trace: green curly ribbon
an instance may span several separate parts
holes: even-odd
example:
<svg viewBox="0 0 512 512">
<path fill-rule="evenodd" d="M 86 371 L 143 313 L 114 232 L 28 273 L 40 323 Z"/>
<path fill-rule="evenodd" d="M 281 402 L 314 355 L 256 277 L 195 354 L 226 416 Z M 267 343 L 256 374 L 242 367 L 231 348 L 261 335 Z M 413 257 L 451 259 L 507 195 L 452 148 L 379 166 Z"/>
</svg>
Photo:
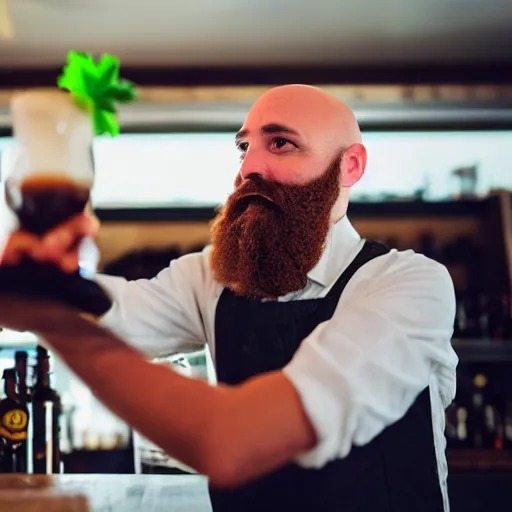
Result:
<svg viewBox="0 0 512 512">
<path fill-rule="evenodd" d="M 91 55 L 82 52 L 70 51 L 68 54 L 67 63 L 57 81 L 59 87 L 69 91 L 77 105 L 90 113 L 93 119 L 94 128 L 96 135 L 109 134 L 114 137 L 120 133 L 120 127 L 116 115 L 116 103 L 126 104 L 135 100 L 137 96 L 136 86 L 131 82 L 119 79 L 119 73 L 120 63 L 118 58 L 108 54 L 103 54 L 100 60 L 97 64 Z"/>
</svg>

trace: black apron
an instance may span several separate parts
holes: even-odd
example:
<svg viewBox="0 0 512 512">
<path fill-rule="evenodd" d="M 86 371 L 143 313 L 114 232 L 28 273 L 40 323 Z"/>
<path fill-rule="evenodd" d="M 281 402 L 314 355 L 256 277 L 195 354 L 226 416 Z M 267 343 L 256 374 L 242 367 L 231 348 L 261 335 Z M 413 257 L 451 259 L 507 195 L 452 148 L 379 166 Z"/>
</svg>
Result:
<svg viewBox="0 0 512 512">
<path fill-rule="evenodd" d="M 209 489 L 214 512 L 285 511 L 398 512 L 443 512 L 443 502 L 438 477 L 433 434 L 429 390 L 428 386 L 417 398 L 404 417 L 386 429 L 364 447 L 353 446 L 347 457 L 330 462 L 320 469 L 306 469 L 292 463 L 251 483 L 232 490 Z M 217 305 L 215 323 L 215 347 L 218 382 L 236 385 L 258 374 L 283 368 L 291 359 L 303 340 L 321 323 L 332 317 L 344 288 L 356 271 L 369 261 L 390 251 L 378 242 L 366 241 L 362 249 L 324 298 L 284 302 L 263 302 L 235 296 L 228 288 L 224 290 Z"/>
</svg>

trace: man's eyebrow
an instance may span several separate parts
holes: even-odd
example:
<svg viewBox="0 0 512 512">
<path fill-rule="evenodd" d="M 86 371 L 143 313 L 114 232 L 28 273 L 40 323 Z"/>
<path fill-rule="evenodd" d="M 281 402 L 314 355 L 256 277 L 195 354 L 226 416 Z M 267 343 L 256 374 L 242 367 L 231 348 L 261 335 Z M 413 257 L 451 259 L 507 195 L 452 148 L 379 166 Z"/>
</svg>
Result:
<svg viewBox="0 0 512 512">
<path fill-rule="evenodd" d="M 264 125 L 260 128 L 260 132 L 264 134 L 289 133 L 298 136 L 299 134 L 297 131 L 284 125 L 276 123 L 272 123 Z M 242 130 L 237 133 L 235 137 L 235 141 L 237 142 L 241 139 L 246 137 L 249 133 L 249 130 Z"/>
</svg>

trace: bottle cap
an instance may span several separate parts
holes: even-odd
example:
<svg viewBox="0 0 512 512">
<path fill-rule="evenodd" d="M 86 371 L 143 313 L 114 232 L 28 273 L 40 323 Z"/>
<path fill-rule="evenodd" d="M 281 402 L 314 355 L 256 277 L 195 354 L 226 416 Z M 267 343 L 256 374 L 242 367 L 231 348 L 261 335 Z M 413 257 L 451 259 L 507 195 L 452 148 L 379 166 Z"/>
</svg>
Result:
<svg viewBox="0 0 512 512">
<path fill-rule="evenodd" d="M 6 379 L 14 377 L 16 373 L 16 370 L 14 369 L 5 369 L 3 372 L 3 378 Z"/>
</svg>

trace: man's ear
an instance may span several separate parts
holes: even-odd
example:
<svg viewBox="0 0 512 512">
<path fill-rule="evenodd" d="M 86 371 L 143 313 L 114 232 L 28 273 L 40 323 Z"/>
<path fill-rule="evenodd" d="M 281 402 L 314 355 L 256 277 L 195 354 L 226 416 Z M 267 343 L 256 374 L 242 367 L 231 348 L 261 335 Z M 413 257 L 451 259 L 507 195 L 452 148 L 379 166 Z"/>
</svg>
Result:
<svg viewBox="0 0 512 512">
<path fill-rule="evenodd" d="M 340 169 L 341 187 L 346 188 L 350 188 L 360 180 L 366 170 L 367 154 L 366 149 L 363 144 L 355 143 L 348 148 L 344 153 L 340 165 Z"/>
</svg>

